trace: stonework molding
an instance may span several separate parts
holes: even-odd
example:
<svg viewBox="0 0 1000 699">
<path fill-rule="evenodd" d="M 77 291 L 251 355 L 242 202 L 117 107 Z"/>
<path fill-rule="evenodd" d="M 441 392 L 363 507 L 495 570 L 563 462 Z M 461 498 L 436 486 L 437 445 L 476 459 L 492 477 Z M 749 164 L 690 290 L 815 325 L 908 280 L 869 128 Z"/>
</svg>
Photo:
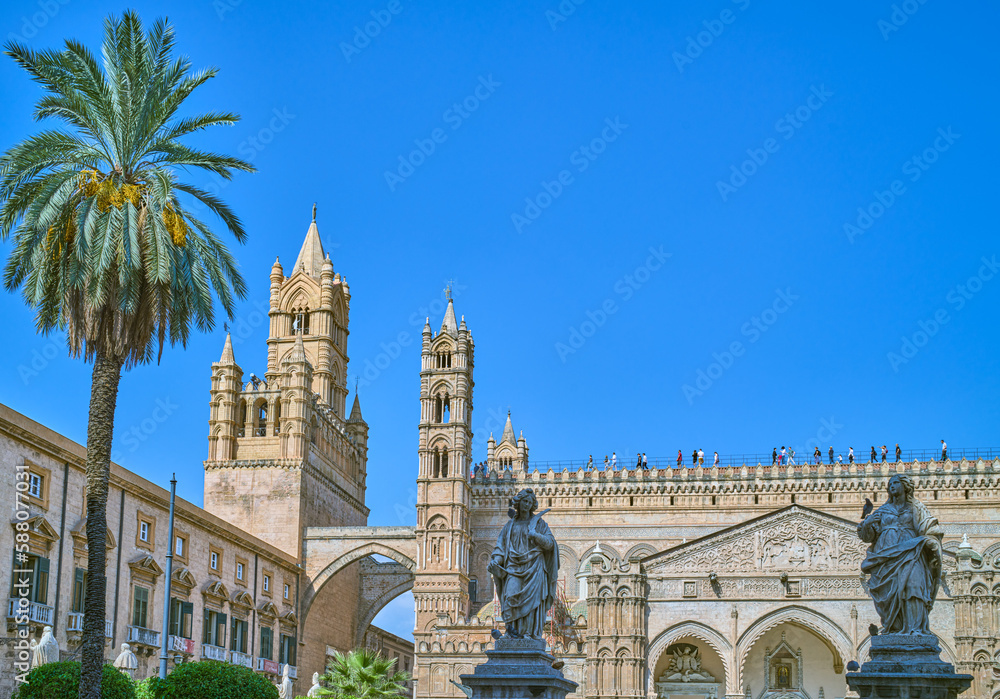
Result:
<svg viewBox="0 0 1000 699">
<path fill-rule="evenodd" d="M 653 687 L 657 678 L 653 677 L 657 663 L 667 648 L 685 637 L 691 637 L 699 639 L 709 645 L 716 653 L 722 661 L 726 676 L 727 688 L 738 686 L 734 661 L 732 644 L 722 634 L 701 622 L 693 621 L 686 621 L 671 627 L 661 632 L 650 642 L 647 657 L 647 687 Z"/>
<path fill-rule="evenodd" d="M 791 605 L 775 610 L 754 621 L 742 634 L 737 643 L 735 656 L 740 667 L 744 665 L 747 655 L 757 641 L 768 631 L 782 624 L 788 623 L 802 627 L 815 633 L 830 649 L 834 657 L 834 671 L 839 674 L 848 661 L 858 659 L 853 649 L 853 645 L 847 632 L 828 617 L 814 610 L 798 605 Z M 745 679 L 741 677 L 735 686 L 742 686 Z"/>
</svg>

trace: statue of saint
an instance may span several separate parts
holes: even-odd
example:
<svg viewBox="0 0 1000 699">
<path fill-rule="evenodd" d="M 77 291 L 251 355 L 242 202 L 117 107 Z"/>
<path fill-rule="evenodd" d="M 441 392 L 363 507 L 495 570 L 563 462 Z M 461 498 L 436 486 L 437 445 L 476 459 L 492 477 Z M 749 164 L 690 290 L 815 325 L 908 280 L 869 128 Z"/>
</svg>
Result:
<svg viewBox="0 0 1000 699">
<path fill-rule="evenodd" d="M 36 645 L 33 640 L 30 647 L 32 650 L 32 668 L 46 664 L 60 661 L 60 651 L 58 643 L 53 634 L 53 630 L 51 626 L 45 626 L 41 637 Z"/>
<path fill-rule="evenodd" d="M 320 690 L 321 690 L 318 672 L 314 672 L 312 678 L 312 685 L 307 694 L 307 698 L 321 697 Z"/>
<path fill-rule="evenodd" d="M 928 617 L 941 582 L 943 529 L 924 504 L 915 498 L 913 481 L 908 475 L 894 474 L 888 482 L 888 501 L 865 518 L 858 527 L 859 538 L 872 544 L 861 567 L 862 574 L 867 577 L 867 587 L 882 622 L 882 633 L 931 634 Z"/>
<path fill-rule="evenodd" d="M 137 656 L 132 652 L 128 643 L 121 644 L 121 652 L 114 662 L 114 666 L 125 674 L 134 679 L 134 673 L 137 668 Z"/>
<path fill-rule="evenodd" d="M 280 699 L 294 699 L 293 683 L 290 677 L 289 665 L 285 664 L 283 670 L 281 682 L 276 685 Z"/>
<path fill-rule="evenodd" d="M 538 639 L 543 639 L 545 618 L 555 599 L 558 570 L 558 550 L 550 529 L 541 517 L 545 512 L 534 514 L 538 504 L 532 489 L 523 489 L 513 498 L 509 514 L 511 518 L 501 531 L 488 568 L 495 582 L 507 634 L 514 638 L 528 637 Z"/>
</svg>

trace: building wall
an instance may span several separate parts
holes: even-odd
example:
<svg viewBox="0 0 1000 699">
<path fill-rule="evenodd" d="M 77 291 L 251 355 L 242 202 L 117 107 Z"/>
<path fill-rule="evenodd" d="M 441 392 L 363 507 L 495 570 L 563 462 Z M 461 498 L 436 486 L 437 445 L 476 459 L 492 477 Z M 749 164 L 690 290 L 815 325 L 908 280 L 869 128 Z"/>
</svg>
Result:
<svg viewBox="0 0 1000 699">
<path fill-rule="evenodd" d="M 172 596 L 193 604 L 191 624 L 192 659 L 202 658 L 203 612 L 207 605 L 227 615 L 226 646 L 231 642 L 230 621 L 235 615 L 248 621 L 247 653 L 255 664 L 260 654 L 260 627 L 267 626 L 275 632 L 272 656 L 276 661 L 280 633 L 295 637 L 298 646 L 298 623 L 295 617 L 298 583 L 297 560 L 182 499 L 176 499 L 175 535 L 184 538 L 184 556 L 175 556 Z M 16 473 L 25 465 L 44 475 L 47 499 L 30 501 L 29 514 L 45 519 L 40 528 L 56 533 L 53 542 L 36 535 L 45 548 L 50 567 L 46 609 L 64 658 L 78 658 L 80 634 L 70 630 L 76 568 L 86 568 L 84 447 L 0 404 L 0 511 L 9 523 L 15 520 Z M 170 492 L 112 463 L 107 513 L 111 545 L 107 552 L 107 615 L 112 624 L 105 655 L 112 662 L 132 630 L 136 583 L 150 590 L 145 628 L 155 631 L 162 629 Z M 7 696 L 14 686 L 14 630 L 9 616 L 2 641 L 4 662 L 0 675 L 0 696 Z M 139 661 L 138 678 L 157 673 L 159 647 L 133 642 Z M 0 527 L 0 551 L 14 550 L 14 527 Z M 3 565 L 0 569 L 0 588 L 11 592 L 11 568 Z M 149 525 L 149 541 L 140 541 L 138 534 L 141 520 Z M 210 552 L 219 553 L 218 570 L 210 570 Z M 236 560 L 244 562 L 244 580 L 236 579 Z M 39 638 L 43 624 L 32 624 L 32 635 Z M 264 573 L 270 575 L 269 593 L 263 590 Z M 225 600 L 212 595 L 221 592 L 216 583 L 225 587 Z M 286 583 L 290 596 L 283 598 Z"/>
</svg>

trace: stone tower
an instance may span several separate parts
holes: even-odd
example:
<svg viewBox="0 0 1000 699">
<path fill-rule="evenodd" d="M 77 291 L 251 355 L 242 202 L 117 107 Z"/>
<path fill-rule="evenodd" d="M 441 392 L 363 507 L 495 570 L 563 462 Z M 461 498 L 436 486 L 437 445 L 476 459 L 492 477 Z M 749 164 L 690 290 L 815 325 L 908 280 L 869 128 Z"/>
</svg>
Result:
<svg viewBox="0 0 1000 699">
<path fill-rule="evenodd" d="M 332 260 L 324 254 L 313 210 L 312 220 L 290 276 L 285 277 L 279 260 L 271 268 L 267 365 L 263 380 L 251 372 L 250 381 L 244 384 L 243 370 L 236 363 L 231 340 L 228 335 L 220 361 L 212 365 L 211 402 L 208 458 L 205 462 L 205 509 L 296 557 L 301 555 L 302 528 L 312 526 L 355 526 L 367 523 L 365 499 L 368 427 L 363 419 L 357 395 L 350 418 L 345 415 L 348 323 L 350 294 L 346 279 L 334 273 Z"/>
<path fill-rule="evenodd" d="M 417 516 L 416 531 L 418 556 L 414 594 L 416 613 L 415 644 L 434 641 L 434 625 L 446 626 L 466 619 L 469 612 L 469 557 L 471 544 L 469 468 L 471 464 L 473 392 L 474 342 L 463 318 L 460 325 L 456 320 L 453 302 L 450 297 L 439 333 L 434 334 L 428 321 L 423 330 L 421 365 L 421 414 L 419 426 L 419 471 L 417 481 Z M 429 668 L 418 668 L 418 676 L 428 676 Z"/>
</svg>

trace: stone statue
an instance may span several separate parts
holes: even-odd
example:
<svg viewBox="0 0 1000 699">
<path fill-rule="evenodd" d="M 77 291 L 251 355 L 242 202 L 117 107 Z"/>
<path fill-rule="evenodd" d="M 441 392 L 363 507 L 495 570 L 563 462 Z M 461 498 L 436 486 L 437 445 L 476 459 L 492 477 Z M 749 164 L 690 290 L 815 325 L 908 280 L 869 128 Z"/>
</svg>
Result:
<svg viewBox="0 0 1000 699">
<path fill-rule="evenodd" d="M 918 634 L 932 635 L 928 622 L 928 615 L 933 605 L 942 576 L 942 546 L 943 530 L 924 504 L 915 498 L 913 481 L 908 475 L 894 474 L 888 483 L 889 500 L 865 518 L 858 527 L 858 537 L 871 544 L 861 569 L 882 624 L 881 633 Z"/>
<path fill-rule="evenodd" d="M 558 570 L 558 550 L 549 526 L 539 518 L 549 510 L 536 514 L 537 500 L 532 489 L 523 489 L 512 499 L 508 514 L 511 518 L 502 529 L 488 567 L 494 579 L 507 634 L 514 638 L 528 637 L 536 639 L 544 639 L 544 626 L 546 615 L 555 600 Z"/>
<path fill-rule="evenodd" d="M 695 645 L 679 646 L 674 647 L 669 667 L 661 677 L 659 681 L 669 681 L 696 682 L 700 681 L 715 682 L 715 677 L 703 670 L 699 650 Z"/>
<path fill-rule="evenodd" d="M 32 668 L 38 667 L 42 665 L 54 662 L 58 662 L 60 658 L 60 651 L 58 643 L 53 634 L 51 626 L 45 626 L 40 639 L 36 644 L 33 639 L 30 647 L 32 651 Z"/>
<path fill-rule="evenodd" d="M 312 698 L 317 697 L 321 697 L 320 690 L 321 690 L 318 672 L 314 672 L 312 678 L 312 685 L 307 694 L 307 697 Z"/>
<path fill-rule="evenodd" d="M 289 674 L 289 666 L 286 664 L 283 669 L 281 682 L 276 685 L 280 699 L 294 699 L 294 694 L 292 681 Z"/>
<path fill-rule="evenodd" d="M 130 677 L 134 679 L 134 672 L 137 668 L 137 660 L 136 655 L 132 652 L 128 643 L 121 644 L 121 652 L 114 662 L 114 667 L 126 674 Z"/>
</svg>

